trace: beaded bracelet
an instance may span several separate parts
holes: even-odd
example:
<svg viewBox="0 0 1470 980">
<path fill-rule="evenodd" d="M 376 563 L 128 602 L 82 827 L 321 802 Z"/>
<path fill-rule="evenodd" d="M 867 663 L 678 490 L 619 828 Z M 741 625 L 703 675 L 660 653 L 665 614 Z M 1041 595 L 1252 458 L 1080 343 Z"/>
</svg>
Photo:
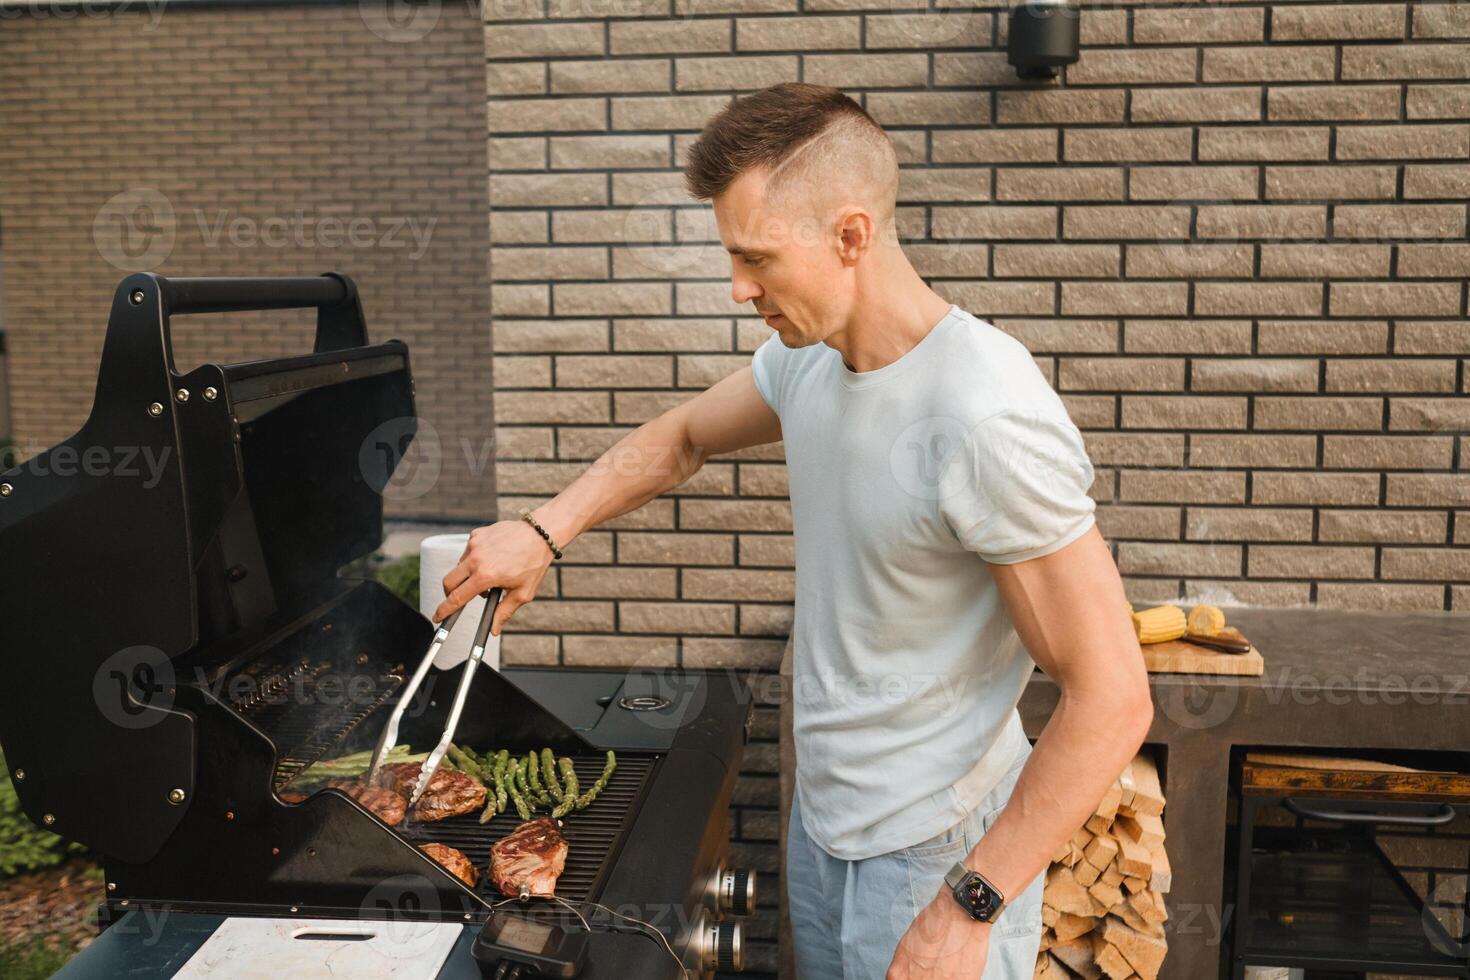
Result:
<svg viewBox="0 0 1470 980">
<path fill-rule="evenodd" d="M 555 560 L 560 560 L 563 556 L 563 552 L 556 544 L 545 529 L 539 524 L 529 510 L 522 513 L 521 517 L 525 521 L 542 537 L 552 552 Z"/>
</svg>

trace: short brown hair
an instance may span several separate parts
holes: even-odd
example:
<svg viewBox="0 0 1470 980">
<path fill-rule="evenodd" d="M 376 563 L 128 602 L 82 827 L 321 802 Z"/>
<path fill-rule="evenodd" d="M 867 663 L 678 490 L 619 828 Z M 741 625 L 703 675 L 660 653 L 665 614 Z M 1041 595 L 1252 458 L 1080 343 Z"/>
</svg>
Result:
<svg viewBox="0 0 1470 980">
<path fill-rule="evenodd" d="M 897 156 L 886 133 L 856 101 L 837 88 L 787 81 L 734 100 L 712 118 L 691 150 L 684 174 L 688 191 L 697 200 L 708 200 L 722 193 L 742 174 L 758 167 L 780 172 L 767 189 L 770 196 L 819 175 L 825 179 L 839 174 L 861 181 L 874 195 L 880 218 L 891 220 L 897 185 Z M 800 152 L 803 159 L 789 167 Z"/>
</svg>

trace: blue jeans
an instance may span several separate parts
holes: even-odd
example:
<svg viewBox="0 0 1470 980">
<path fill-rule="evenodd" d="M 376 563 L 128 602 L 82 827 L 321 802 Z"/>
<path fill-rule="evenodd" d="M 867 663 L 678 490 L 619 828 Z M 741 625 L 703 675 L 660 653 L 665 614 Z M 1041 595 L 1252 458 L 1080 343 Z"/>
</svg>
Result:
<svg viewBox="0 0 1470 980">
<path fill-rule="evenodd" d="M 798 980 L 883 980 L 902 936 L 923 907 L 934 898 L 952 864 L 963 859 L 993 824 L 1009 798 L 1031 749 L 1028 744 L 1017 763 L 969 815 L 950 829 L 911 847 L 853 862 L 831 856 L 805 834 L 798 803 L 794 797 L 788 830 L 786 880 Z M 991 931 L 987 961 L 976 980 L 1029 980 L 1033 974 L 1042 931 L 1041 904 L 1046 874 L 1040 873 L 1020 895 L 1011 897 Z"/>
</svg>

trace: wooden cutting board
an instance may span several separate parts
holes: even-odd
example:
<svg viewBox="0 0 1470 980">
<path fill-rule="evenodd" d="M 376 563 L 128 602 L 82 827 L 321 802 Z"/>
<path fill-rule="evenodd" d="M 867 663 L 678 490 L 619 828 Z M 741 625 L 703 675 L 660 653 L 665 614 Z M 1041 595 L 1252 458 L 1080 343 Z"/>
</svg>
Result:
<svg viewBox="0 0 1470 980">
<path fill-rule="evenodd" d="M 1252 645 L 1250 651 L 1244 654 L 1224 653 L 1180 640 L 1174 640 L 1142 645 L 1147 671 L 1151 673 L 1189 673 L 1244 676 L 1261 676 L 1264 672 L 1264 661 L 1259 651 Z M 1246 639 L 1239 631 L 1227 626 L 1221 631 L 1221 635 L 1237 640 Z"/>
</svg>

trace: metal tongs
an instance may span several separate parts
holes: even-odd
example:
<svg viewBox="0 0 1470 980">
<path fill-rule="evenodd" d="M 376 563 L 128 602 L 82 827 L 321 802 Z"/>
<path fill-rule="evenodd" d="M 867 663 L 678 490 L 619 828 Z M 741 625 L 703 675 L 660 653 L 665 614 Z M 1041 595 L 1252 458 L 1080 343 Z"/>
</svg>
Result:
<svg viewBox="0 0 1470 980">
<path fill-rule="evenodd" d="M 411 812 L 441 764 L 457 728 L 477 668 L 483 660 L 495 612 L 504 592 L 497 587 L 483 593 L 486 603 L 477 628 L 470 656 L 466 663 L 442 737 L 422 765 L 407 808 Z M 462 607 L 447 618 L 439 627 L 427 652 L 405 688 L 378 741 L 367 777 L 367 785 L 375 786 L 381 768 L 390 750 L 396 743 L 400 724 L 404 714 L 422 684 L 438 654 L 464 612 Z"/>
</svg>

